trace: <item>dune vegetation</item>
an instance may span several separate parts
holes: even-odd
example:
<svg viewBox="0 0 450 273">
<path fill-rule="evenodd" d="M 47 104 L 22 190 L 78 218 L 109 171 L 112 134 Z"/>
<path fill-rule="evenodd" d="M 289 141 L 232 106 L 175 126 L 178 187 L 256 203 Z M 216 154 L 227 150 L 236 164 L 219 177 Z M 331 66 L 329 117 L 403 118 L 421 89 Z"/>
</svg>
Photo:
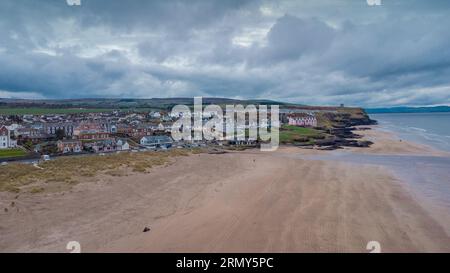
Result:
<svg viewBox="0 0 450 273">
<path fill-rule="evenodd" d="M 202 151 L 198 150 L 180 150 L 174 149 L 169 151 L 131 153 L 127 152 L 116 154 L 85 156 L 76 156 L 62 157 L 49 161 L 43 162 L 36 166 L 31 164 L 17 163 L 12 163 L 5 166 L 0 166 L 0 191 L 20 192 L 24 190 L 35 193 L 44 191 L 47 185 L 54 183 L 60 183 L 68 185 L 80 182 L 100 174 L 114 176 L 125 176 L 129 173 L 134 172 L 148 172 L 152 167 L 170 163 L 170 158 L 178 156 L 186 156 L 192 153 L 198 153 Z"/>
</svg>

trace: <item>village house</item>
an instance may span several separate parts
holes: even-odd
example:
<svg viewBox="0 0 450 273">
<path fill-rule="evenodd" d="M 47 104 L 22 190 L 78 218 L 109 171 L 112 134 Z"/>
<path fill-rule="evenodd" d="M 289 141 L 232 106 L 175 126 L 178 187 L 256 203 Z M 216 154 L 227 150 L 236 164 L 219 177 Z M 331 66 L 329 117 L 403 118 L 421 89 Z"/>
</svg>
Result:
<svg viewBox="0 0 450 273">
<path fill-rule="evenodd" d="M 172 146 L 173 141 L 171 137 L 164 135 L 161 135 L 157 136 L 145 136 L 140 140 L 140 144 L 146 146 L 158 148 L 163 147 L 168 148 Z"/>
<path fill-rule="evenodd" d="M 311 114 L 297 113 L 293 114 L 288 115 L 288 124 L 291 125 L 305 127 L 317 127 L 317 120 L 315 116 Z"/>
<path fill-rule="evenodd" d="M 101 121 L 103 122 L 99 123 L 100 129 L 100 131 L 107 132 L 113 134 L 117 133 L 117 126 L 114 124 L 109 123 L 111 122 L 105 121 Z"/>
<path fill-rule="evenodd" d="M 157 112 L 151 112 L 149 115 L 150 118 L 154 118 L 158 119 L 161 118 L 161 113 L 156 111 Z"/>
<path fill-rule="evenodd" d="M 165 122 L 163 123 L 159 123 L 157 129 L 159 131 L 171 132 L 172 124 L 171 122 Z"/>
<path fill-rule="evenodd" d="M 31 141 L 33 143 L 39 143 L 47 140 L 52 137 L 49 134 L 45 133 L 45 131 L 31 127 L 20 127 L 22 128 L 17 128 L 14 132 L 14 136 L 15 136 L 19 144 L 27 141 Z"/>
<path fill-rule="evenodd" d="M 78 153 L 82 151 L 82 146 L 83 148 L 81 141 L 77 140 L 60 140 L 57 142 L 58 152 L 63 153 Z"/>
<path fill-rule="evenodd" d="M 114 139 L 104 139 L 106 140 L 101 140 L 86 144 L 86 146 L 91 148 L 95 153 L 112 152 L 119 150 L 116 142 Z"/>
<path fill-rule="evenodd" d="M 105 140 L 110 138 L 110 134 L 106 132 L 84 132 L 77 135 L 76 138 L 80 140 Z"/>
<path fill-rule="evenodd" d="M 117 132 L 117 125 L 114 124 L 109 127 L 109 132 L 112 134 L 117 134 L 118 130 Z"/>
<path fill-rule="evenodd" d="M 77 139 L 82 140 L 105 140 L 110 138 L 110 133 L 103 127 L 99 124 L 95 123 L 82 123 L 74 129 L 74 133 L 73 134 Z"/>
<path fill-rule="evenodd" d="M 130 149 L 130 146 L 126 140 L 120 139 L 119 139 L 116 144 L 117 144 L 117 150 L 120 151 L 125 151 Z"/>
<path fill-rule="evenodd" d="M 129 133 L 130 136 L 137 139 L 142 138 L 140 137 L 151 135 L 153 131 L 152 126 L 151 124 L 140 124 L 135 127 L 132 128 L 131 133 Z"/>
<path fill-rule="evenodd" d="M 0 149 L 5 149 L 12 148 L 16 147 L 16 141 L 11 139 L 11 131 L 5 126 L 0 125 Z"/>
<path fill-rule="evenodd" d="M 59 122 L 56 122 L 52 123 L 45 123 L 43 127 L 45 132 L 50 135 L 55 135 L 58 130 L 63 130 L 65 135 L 71 137 L 69 136 L 73 136 L 76 125 L 74 123 L 70 122 L 65 122 L 63 123 Z"/>
<path fill-rule="evenodd" d="M 127 136 L 131 136 L 133 132 L 133 127 L 127 124 L 118 124 L 117 129 L 117 133 L 123 135 Z"/>
</svg>

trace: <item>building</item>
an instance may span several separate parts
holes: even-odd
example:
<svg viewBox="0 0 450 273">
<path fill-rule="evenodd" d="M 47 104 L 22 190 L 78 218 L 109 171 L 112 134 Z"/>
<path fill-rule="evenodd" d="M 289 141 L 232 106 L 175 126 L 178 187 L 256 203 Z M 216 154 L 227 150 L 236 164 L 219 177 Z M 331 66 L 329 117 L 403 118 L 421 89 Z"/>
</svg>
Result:
<svg viewBox="0 0 450 273">
<path fill-rule="evenodd" d="M 16 147 L 16 141 L 11 139 L 11 131 L 5 126 L 0 126 L 0 149 L 5 149 L 12 148 Z"/>
<path fill-rule="evenodd" d="M 145 136 L 140 140 L 140 144 L 145 146 L 156 147 L 156 148 L 163 147 L 168 148 L 172 146 L 173 141 L 171 137 L 164 135 L 160 135 L 158 136 Z"/>
<path fill-rule="evenodd" d="M 311 114 L 295 113 L 297 114 L 292 114 L 288 115 L 288 124 L 291 125 L 305 127 L 317 127 L 317 120 L 315 116 Z"/>
<path fill-rule="evenodd" d="M 81 141 L 77 140 L 60 140 L 57 142 L 58 152 L 63 153 L 78 153 L 82 151 L 82 145 Z"/>
<path fill-rule="evenodd" d="M 110 133 L 113 134 L 117 134 L 118 130 L 117 131 L 117 127 L 114 123 L 113 125 L 110 125 L 109 130 Z"/>
<path fill-rule="evenodd" d="M 25 142 L 30 141 L 33 143 L 39 143 L 47 140 L 51 138 L 51 136 L 44 131 L 42 130 L 31 127 L 21 127 L 23 128 L 19 128 L 14 131 L 14 135 L 17 140 L 19 144 Z"/>
<path fill-rule="evenodd" d="M 106 132 L 84 132 L 77 135 L 76 138 L 80 140 L 106 140 L 110 138 L 110 133 Z"/>
<path fill-rule="evenodd" d="M 125 124 L 119 124 L 117 127 L 117 133 L 122 135 L 131 136 L 133 133 L 133 127 L 129 125 Z"/>
<path fill-rule="evenodd" d="M 45 132 L 46 133 L 50 135 L 56 135 L 56 132 L 59 130 L 63 130 L 65 135 L 66 136 L 70 137 L 73 136 L 75 127 L 76 127 L 73 123 L 69 122 L 64 122 L 66 123 L 45 123 L 43 127 Z"/>
<path fill-rule="evenodd" d="M 110 138 L 110 134 L 107 129 L 103 126 L 99 124 L 95 123 L 82 123 L 74 129 L 73 135 L 78 139 L 81 140 L 106 140 Z"/>
<path fill-rule="evenodd" d="M 151 125 L 149 124 L 140 124 L 132 128 L 131 133 L 129 133 L 129 136 L 138 139 L 144 136 L 148 136 L 152 134 L 154 130 L 153 130 Z"/>
<path fill-rule="evenodd" d="M 158 119 L 161 118 L 161 113 L 159 112 L 152 112 L 149 114 L 150 118 L 154 118 Z"/>
<path fill-rule="evenodd" d="M 96 153 L 113 152 L 118 150 L 118 147 L 116 141 L 113 139 L 107 139 L 105 140 L 101 140 L 87 144 L 85 144 L 89 147 Z"/>
<path fill-rule="evenodd" d="M 117 127 L 116 125 L 106 121 L 102 121 L 97 125 L 100 127 L 100 131 L 105 132 L 107 132 L 113 134 L 117 133 Z"/>
<path fill-rule="evenodd" d="M 126 140 L 120 139 L 119 139 L 116 144 L 117 144 L 117 150 L 122 151 L 129 150 L 130 148 L 130 146 Z"/>
</svg>

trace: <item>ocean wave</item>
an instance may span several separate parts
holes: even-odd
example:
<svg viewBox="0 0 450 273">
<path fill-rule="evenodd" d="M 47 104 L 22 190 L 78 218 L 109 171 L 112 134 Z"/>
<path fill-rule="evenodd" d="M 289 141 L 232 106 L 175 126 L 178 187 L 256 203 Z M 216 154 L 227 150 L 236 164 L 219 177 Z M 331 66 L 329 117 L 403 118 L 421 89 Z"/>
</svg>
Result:
<svg viewBox="0 0 450 273">
<path fill-rule="evenodd" d="M 422 128 L 414 127 L 407 127 L 410 129 L 423 132 L 427 132 L 427 130 Z"/>
</svg>

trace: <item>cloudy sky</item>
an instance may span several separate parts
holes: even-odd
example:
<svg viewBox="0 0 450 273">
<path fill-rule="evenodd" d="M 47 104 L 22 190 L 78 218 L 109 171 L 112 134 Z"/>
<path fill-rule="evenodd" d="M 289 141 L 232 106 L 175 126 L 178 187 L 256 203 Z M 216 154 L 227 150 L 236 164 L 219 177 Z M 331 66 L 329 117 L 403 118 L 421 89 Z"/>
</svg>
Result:
<svg viewBox="0 0 450 273">
<path fill-rule="evenodd" d="M 369 6 L 365 0 L 300 0 L 290 1 L 238 0 L 148 0 L 81 0 L 81 6 L 68 6 L 65 0 L 0 0 L 0 97 L 13 98 L 63 98 L 118 97 L 136 98 L 205 96 L 239 98 L 262 98 L 316 105 L 336 105 L 341 103 L 368 107 L 402 105 L 450 105 L 450 0 L 382 0 L 382 6 Z"/>
</svg>

